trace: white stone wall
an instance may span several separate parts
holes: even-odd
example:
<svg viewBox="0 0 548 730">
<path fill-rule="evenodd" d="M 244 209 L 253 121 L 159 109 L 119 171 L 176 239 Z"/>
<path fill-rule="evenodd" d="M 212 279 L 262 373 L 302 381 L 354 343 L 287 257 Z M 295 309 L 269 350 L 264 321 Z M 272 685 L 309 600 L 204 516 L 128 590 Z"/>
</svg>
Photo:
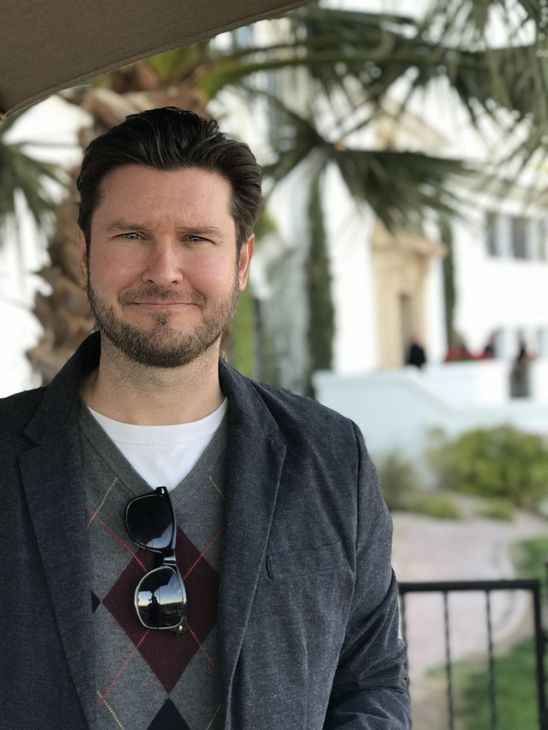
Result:
<svg viewBox="0 0 548 730">
<path fill-rule="evenodd" d="M 475 428 L 509 424 L 526 431 L 548 435 L 548 361 L 539 361 L 532 364 L 531 380 L 534 397 L 510 400 L 508 396 L 509 364 L 503 362 L 484 361 L 476 363 L 458 363 L 435 367 L 423 372 L 411 367 L 365 375 L 344 376 L 323 372 L 315 374 L 315 386 L 319 401 L 355 421 L 362 431 L 371 454 L 378 460 L 394 450 L 414 461 L 420 462 L 428 443 L 429 432 L 435 428 L 442 428 L 450 437 Z"/>
</svg>

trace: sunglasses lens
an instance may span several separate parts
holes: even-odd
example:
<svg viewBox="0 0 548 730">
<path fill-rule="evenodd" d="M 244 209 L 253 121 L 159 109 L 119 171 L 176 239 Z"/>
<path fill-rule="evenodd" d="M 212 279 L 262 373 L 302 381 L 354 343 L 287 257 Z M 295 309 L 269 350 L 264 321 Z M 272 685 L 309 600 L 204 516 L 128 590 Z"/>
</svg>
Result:
<svg viewBox="0 0 548 730">
<path fill-rule="evenodd" d="M 128 532 L 133 540 L 142 547 L 152 550 L 166 550 L 171 546 L 175 524 L 169 496 L 156 493 L 133 499 L 128 505 L 126 511 L 126 525 Z"/>
<path fill-rule="evenodd" d="M 160 567 L 145 575 L 137 587 L 135 597 L 137 612 L 142 623 L 146 628 L 161 629 L 173 628 L 180 625 L 186 617 L 186 592 L 182 580 L 177 572 L 172 567 Z M 186 629 L 186 619 L 182 629 Z"/>
</svg>

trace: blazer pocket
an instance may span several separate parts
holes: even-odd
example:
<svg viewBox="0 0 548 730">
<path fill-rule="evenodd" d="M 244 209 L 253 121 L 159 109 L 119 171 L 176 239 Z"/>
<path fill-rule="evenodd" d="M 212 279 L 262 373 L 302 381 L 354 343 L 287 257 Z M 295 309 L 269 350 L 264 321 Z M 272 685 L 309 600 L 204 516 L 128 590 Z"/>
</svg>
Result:
<svg viewBox="0 0 548 730">
<path fill-rule="evenodd" d="M 311 549 L 274 552 L 266 555 L 266 567 L 269 578 L 275 580 L 287 578 L 300 577 L 313 574 L 331 572 L 344 566 L 347 562 L 344 553 L 341 541 Z"/>
</svg>

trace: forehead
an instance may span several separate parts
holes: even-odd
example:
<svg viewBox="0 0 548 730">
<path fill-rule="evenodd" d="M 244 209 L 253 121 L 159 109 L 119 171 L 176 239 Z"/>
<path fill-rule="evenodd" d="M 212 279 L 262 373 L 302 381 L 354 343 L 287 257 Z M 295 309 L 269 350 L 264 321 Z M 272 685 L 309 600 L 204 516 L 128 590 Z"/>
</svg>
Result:
<svg viewBox="0 0 548 730">
<path fill-rule="evenodd" d="M 155 212 L 159 215 L 198 215 L 213 216 L 220 220 L 232 217 L 231 205 L 232 201 L 232 191 L 230 182 L 219 173 L 199 168 L 192 167 L 173 170 L 161 170 L 138 165 L 127 165 L 115 169 L 107 174 L 100 183 L 99 198 L 94 217 L 104 218 L 125 211 L 134 213 Z"/>
</svg>

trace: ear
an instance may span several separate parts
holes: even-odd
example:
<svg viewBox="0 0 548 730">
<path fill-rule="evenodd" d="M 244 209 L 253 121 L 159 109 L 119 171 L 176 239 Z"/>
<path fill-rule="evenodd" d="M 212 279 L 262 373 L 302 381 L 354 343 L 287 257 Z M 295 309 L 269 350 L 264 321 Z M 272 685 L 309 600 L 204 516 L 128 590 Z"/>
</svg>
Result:
<svg viewBox="0 0 548 730">
<path fill-rule="evenodd" d="M 78 244 L 79 256 L 80 280 L 81 284 L 85 287 L 87 286 L 88 266 L 88 262 L 87 249 L 85 238 L 82 231 L 78 226 Z"/>
<path fill-rule="evenodd" d="M 242 245 L 239 252 L 238 273 L 239 288 L 240 292 L 246 288 L 249 277 L 249 272 L 251 260 L 253 256 L 254 250 L 255 236 L 251 235 Z"/>
</svg>

